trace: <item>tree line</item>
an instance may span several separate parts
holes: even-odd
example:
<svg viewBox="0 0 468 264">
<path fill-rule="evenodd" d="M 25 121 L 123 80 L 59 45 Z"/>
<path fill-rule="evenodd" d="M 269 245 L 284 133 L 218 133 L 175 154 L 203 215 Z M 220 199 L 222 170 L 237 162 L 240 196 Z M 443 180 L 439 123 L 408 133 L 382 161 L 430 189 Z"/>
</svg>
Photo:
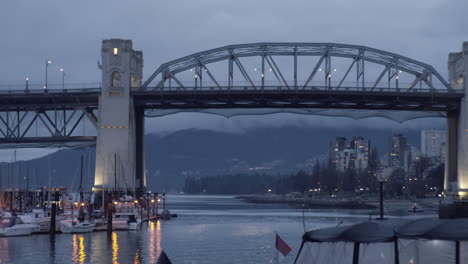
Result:
<svg viewBox="0 0 468 264">
<path fill-rule="evenodd" d="M 328 195 L 340 193 L 376 193 L 378 189 L 377 173 L 381 166 L 376 149 L 373 149 L 370 154 L 367 169 L 357 170 L 350 168 L 343 172 L 336 169 L 331 159 L 323 162 L 316 160 L 310 171 L 302 170 L 289 175 L 243 174 L 201 177 L 190 177 L 186 178 L 183 190 L 185 193 L 228 194 L 234 195 L 241 194 L 263 194 L 269 192 L 279 194 L 286 194 L 294 192 L 302 193 Z M 444 164 L 437 166 L 429 171 L 425 170 L 431 165 L 429 159 L 421 158 L 415 165 L 415 171 L 409 179 L 404 169 L 395 169 L 385 183 L 385 193 L 390 196 L 400 196 L 405 194 L 417 196 L 426 194 L 431 190 L 443 190 Z"/>
</svg>

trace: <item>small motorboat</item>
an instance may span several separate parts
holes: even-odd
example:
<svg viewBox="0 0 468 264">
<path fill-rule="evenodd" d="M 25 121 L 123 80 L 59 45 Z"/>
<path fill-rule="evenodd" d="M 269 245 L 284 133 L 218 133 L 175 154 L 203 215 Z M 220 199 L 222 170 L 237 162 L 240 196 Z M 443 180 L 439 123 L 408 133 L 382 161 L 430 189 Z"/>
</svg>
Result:
<svg viewBox="0 0 468 264">
<path fill-rule="evenodd" d="M 116 213 L 113 218 L 112 222 L 112 226 L 114 230 L 136 230 L 140 227 L 141 221 L 141 219 L 137 213 L 133 213 L 133 212 L 129 213 L 125 213 L 121 212 L 122 213 Z"/>
<path fill-rule="evenodd" d="M 133 199 L 133 197 L 129 196 L 125 196 L 114 202 L 115 209 L 115 213 L 112 220 L 112 228 L 115 230 L 137 230 L 140 226 L 142 219 L 138 206 L 138 201 Z"/>
<path fill-rule="evenodd" d="M 24 224 L 21 218 L 12 216 L 9 212 L 3 212 L 0 219 L 0 236 L 4 237 L 17 236 L 26 236 L 30 235 L 39 228 L 37 227 L 39 226 L 32 224 Z"/>
<path fill-rule="evenodd" d="M 71 220 L 64 220 L 60 221 L 60 225 L 59 225 L 61 233 L 86 233 L 91 232 L 95 229 L 95 224 L 85 221 L 81 222 L 75 221 Z"/>
<path fill-rule="evenodd" d="M 408 208 L 408 212 L 416 213 L 419 212 L 423 212 L 424 210 L 419 206 L 415 203 L 413 205 Z"/>
</svg>

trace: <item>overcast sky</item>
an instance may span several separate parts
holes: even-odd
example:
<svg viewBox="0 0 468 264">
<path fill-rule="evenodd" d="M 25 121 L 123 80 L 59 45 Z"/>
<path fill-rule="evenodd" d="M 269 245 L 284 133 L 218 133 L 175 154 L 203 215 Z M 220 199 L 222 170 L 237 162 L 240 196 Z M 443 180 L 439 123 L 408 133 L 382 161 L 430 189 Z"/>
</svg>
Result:
<svg viewBox="0 0 468 264">
<path fill-rule="evenodd" d="M 44 83 L 44 63 L 47 58 L 54 62 L 50 67 L 50 83 L 60 83 L 59 67 L 66 68 L 68 83 L 100 82 L 100 72 L 95 64 L 99 60 L 101 40 L 111 38 L 133 39 L 134 48 L 144 52 L 144 80 L 162 63 L 188 54 L 229 44 L 260 42 L 332 42 L 364 45 L 404 55 L 432 65 L 445 77 L 447 73 L 447 57 L 449 52 L 459 51 L 463 41 L 468 40 L 468 0 L 432 0 L 416 1 L 400 0 L 386 1 L 364 0 L 328 0 L 324 1 L 302 0 L 195 0 L 170 0 L 166 1 L 148 0 L 92 0 L 70 1 L 48 0 L 16 0 L 1 2 L 0 10 L 0 86 L 23 85 L 26 75 L 34 83 Z M 226 118 L 192 114 L 180 114 L 169 118 L 152 119 L 148 123 L 148 132 L 169 131 L 193 127 L 238 131 L 257 125 L 296 124 L 305 125 L 321 123 L 334 124 L 336 119 L 285 115 Z M 368 121 L 345 121 L 366 126 L 377 123 Z M 377 122 L 384 127 L 394 127 L 393 122 Z M 427 122 L 417 122 L 406 126 L 426 126 Z"/>
</svg>

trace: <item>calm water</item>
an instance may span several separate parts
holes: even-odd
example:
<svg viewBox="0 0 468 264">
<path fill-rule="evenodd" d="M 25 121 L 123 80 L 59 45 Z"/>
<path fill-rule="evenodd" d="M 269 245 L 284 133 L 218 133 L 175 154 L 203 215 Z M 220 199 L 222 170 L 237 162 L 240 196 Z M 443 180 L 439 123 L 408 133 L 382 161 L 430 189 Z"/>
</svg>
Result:
<svg viewBox="0 0 468 264">
<path fill-rule="evenodd" d="M 109 235 L 105 232 L 99 232 L 81 235 L 57 234 L 53 240 L 47 235 L 36 235 L 25 237 L 0 238 L 0 263 L 111 263 L 115 264 L 140 263 L 155 263 L 163 248 L 174 264 L 193 263 L 201 264 L 248 263 L 269 263 L 273 255 L 275 231 L 294 249 L 286 259 L 284 263 L 292 263 L 300 245 L 305 223 L 305 227 L 309 229 L 356 222 L 368 219 L 366 212 L 326 211 L 306 211 L 303 218 L 302 210 L 288 208 L 282 205 L 258 205 L 248 204 L 228 196 L 168 196 L 168 206 L 173 213 L 178 213 L 179 217 L 169 221 L 151 222 L 143 225 L 141 231 L 117 231 Z"/>
</svg>

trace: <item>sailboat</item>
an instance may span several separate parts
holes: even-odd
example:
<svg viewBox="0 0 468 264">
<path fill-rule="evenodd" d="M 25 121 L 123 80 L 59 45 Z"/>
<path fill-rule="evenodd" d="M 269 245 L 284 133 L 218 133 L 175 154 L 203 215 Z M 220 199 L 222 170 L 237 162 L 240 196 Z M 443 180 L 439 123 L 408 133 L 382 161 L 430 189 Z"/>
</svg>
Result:
<svg viewBox="0 0 468 264">
<path fill-rule="evenodd" d="M 72 203 L 71 210 L 71 218 L 69 219 L 60 221 L 59 228 L 62 233 L 84 233 L 91 232 L 95 229 L 95 224 L 85 220 L 84 213 L 84 208 L 85 204 L 83 200 L 82 181 L 83 175 L 83 156 L 81 156 L 80 184 L 79 189 L 80 198 L 80 202 L 75 204 L 79 206 L 79 214 L 77 220 L 75 222 L 73 209 L 74 207 Z"/>
</svg>

